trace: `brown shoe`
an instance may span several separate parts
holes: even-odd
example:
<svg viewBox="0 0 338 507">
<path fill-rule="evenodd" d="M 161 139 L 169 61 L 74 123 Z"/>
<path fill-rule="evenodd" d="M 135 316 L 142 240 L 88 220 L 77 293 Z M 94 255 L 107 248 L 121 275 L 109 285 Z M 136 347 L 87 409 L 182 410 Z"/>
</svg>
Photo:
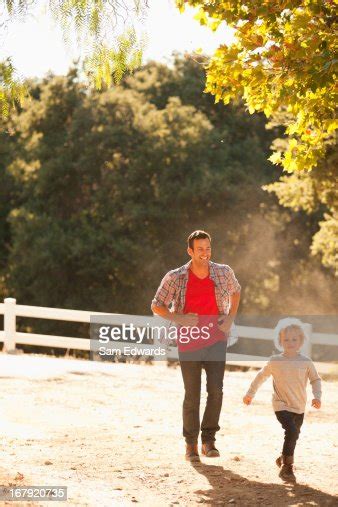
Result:
<svg viewBox="0 0 338 507">
<path fill-rule="evenodd" d="M 199 459 L 198 448 L 198 444 L 196 443 L 192 444 L 186 444 L 186 450 L 185 457 L 187 460 L 194 461 L 198 461 Z"/>
<path fill-rule="evenodd" d="M 214 444 L 214 441 L 212 441 L 208 442 L 202 443 L 202 447 L 201 451 L 204 456 L 209 457 L 219 457 L 220 455 L 219 451 L 217 449 Z"/>
<path fill-rule="evenodd" d="M 295 482 L 296 480 L 296 478 L 293 471 L 293 466 L 291 465 L 282 465 L 279 475 L 279 477 L 285 481 L 290 482 Z"/>
<path fill-rule="evenodd" d="M 293 469 L 293 465 L 294 461 L 293 456 L 288 456 L 282 455 L 282 466 L 279 475 L 280 478 L 287 482 L 295 482 L 296 480 Z"/>
</svg>

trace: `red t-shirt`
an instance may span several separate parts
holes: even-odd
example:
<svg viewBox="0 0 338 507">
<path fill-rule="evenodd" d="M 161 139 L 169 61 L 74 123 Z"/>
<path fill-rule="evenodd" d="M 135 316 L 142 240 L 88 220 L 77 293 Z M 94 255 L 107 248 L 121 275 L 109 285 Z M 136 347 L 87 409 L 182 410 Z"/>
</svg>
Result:
<svg viewBox="0 0 338 507">
<path fill-rule="evenodd" d="M 179 327 L 177 344 L 180 351 L 187 351 L 198 350 L 202 348 L 207 347 L 219 341 L 225 340 L 225 334 L 219 329 L 217 325 L 219 310 L 216 302 L 214 282 L 208 276 L 202 279 L 197 277 L 189 268 L 189 273 L 186 292 L 185 304 L 183 313 L 197 313 L 199 317 L 197 325 L 192 327 L 183 329 L 183 325 Z"/>
</svg>

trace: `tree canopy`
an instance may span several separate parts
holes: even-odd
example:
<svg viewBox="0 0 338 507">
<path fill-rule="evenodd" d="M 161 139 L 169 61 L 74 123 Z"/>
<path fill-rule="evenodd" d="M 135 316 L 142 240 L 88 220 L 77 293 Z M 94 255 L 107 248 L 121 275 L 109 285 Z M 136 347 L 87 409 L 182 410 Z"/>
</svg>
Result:
<svg viewBox="0 0 338 507">
<path fill-rule="evenodd" d="M 336 55 L 335 33 L 336 21 L 334 1 L 307 0 L 261 1 L 225 1 L 177 0 L 177 4 L 182 11 L 186 4 L 199 8 L 197 17 L 201 24 L 206 24 L 215 30 L 223 21 L 235 29 L 235 41 L 229 45 L 223 44 L 216 50 L 207 67 L 207 81 L 206 90 L 215 95 L 216 101 L 222 101 L 226 104 L 235 97 L 243 98 L 250 112 L 261 111 L 268 117 L 285 106 L 292 116 L 286 131 L 289 136 L 289 141 L 285 151 L 278 151 L 270 158 L 274 163 L 281 162 L 286 171 L 309 170 L 325 155 L 328 140 L 332 139 L 334 130 L 338 127 L 335 112 L 337 97 L 335 82 L 338 61 Z"/>
<path fill-rule="evenodd" d="M 205 228 L 213 235 L 214 260 L 231 264 L 243 285 L 243 312 L 330 312 L 333 300 L 332 276 L 307 252 L 321 214 L 309 215 L 282 208 L 261 186 L 276 181 L 280 172 L 268 160 L 271 141 L 279 135 L 280 127 L 273 127 L 266 131 L 264 114 L 248 115 L 241 103 L 215 104 L 211 95 L 202 93 L 205 82 L 203 67 L 193 60 L 177 57 L 172 66 L 151 62 L 123 80 L 119 86 L 102 92 L 89 91 L 79 82 L 76 68 L 64 76 L 51 76 L 29 84 L 32 100 L 7 121 L 6 130 L 0 137 L 0 177 L 7 185 L 1 189 L 0 230 L 4 247 L 0 261 L 0 290 L 5 295 L 15 295 L 19 302 L 37 305 L 130 313 L 149 313 L 151 300 L 159 280 L 167 270 L 186 262 L 185 239 L 192 229 Z M 41 332 L 56 332 L 47 321 Z"/>
<path fill-rule="evenodd" d="M 281 176 L 279 181 L 271 184 L 264 187 L 267 191 L 275 193 L 282 205 L 293 209 L 296 211 L 304 211 L 308 214 L 313 214 L 318 217 L 318 230 L 314 233 L 311 248 L 312 253 L 320 255 L 323 265 L 334 270 L 338 275 L 338 251 L 337 247 L 338 231 L 337 208 L 338 210 L 337 193 L 338 169 L 337 150 L 329 147 L 325 158 L 321 160 L 317 166 L 310 171 L 306 171 L 296 172 L 292 174 L 285 174 Z M 276 139 L 273 144 L 281 146 L 285 143 L 285 139 Z"/>
<path fill-rule="evenodd" d="M 8 116 L 10 107 L 16 103 L 22 103 L 24 98 L 27 94 L 28 90 L 24 83 L 17 81 L 15 77 L 15 71 L 11 62 L 9 58 L 7 60 L 0 62 L 0 120 L 4 119 Z"/>
<path fill-rule="evenodd" d="M 198 8 L 197 20 L 215 30 L 224 22 L 235 29 L 235 38 L 232 44 L 219 46 L 206 66 L 207 70 L 206 91 L 214 95 L 216 102 L 221 101 L 226 104 L 235 99 L 242 98 L 250 112 L 262 112 L 276 123 L 276 116 L 285 127 L 286 137 L 277 139 L 273 144 L 274 152 L 269 158 L 275 164 L 281 164 L 287 175 L 283 175 L 279 183 L 269 185 L 266 189 L 276 193 L 281 204 L 296 210 L 302 209 L 308 213 L 321 209 L 325 213 L 313 238 L 312 253 L 321 255 L 324 265 L 338 271 L 338 209 L 335 131 L 337 127 L 336 110 L 337 95 L 336 80 L 337 67 L 336 36 L 336 2 L 329 0 L 237 1 L 175 0 L 181 11 L 188 5 Z"/>
<path fill-rule="evenodd" d="M 174 93 L 175 81 L 164 83 L 174 94 L 168 93 L 163 107 L 157 107 L 137 90 L 138 76 L 128 85 L 99 94 L 86 94 L 83 86 L 78 84 L 75 71 L 66 77 L 55 77 L 38 86 L 38 90 L 31 92 L 38 97 L 14 119 L 18 139 L 13 160 L 7 168 L 19 188 L 18 206 L 12 208 L 8 218 L 12 231 L 8 285 L 18 296 L 33 302 L 44 301 L 44 305 L 74 307 L 82 306 L 103 308 L 109 302 L 118 310 L 128 312 L 131 307 L 142 309 L 143 299 L 139 300 L 142 280 L 155 261 L 144 266 L 144 260 L 168 255 L 163 243 L 164 235 L 177 238 L 189 223 L 203 219 L 205 208 L 213 216 L 231 207 L 243 190 L 254 183 L 257 172 L 262 172 L 262 163 L 268 172 L 260 142 L 255 134 L 236 140 L 235 145 L 219 142 L 227 137 L 227 126 L 223 123 L 222 130 L 216 129 L 205 114 L 192 105 L 186 104 Z M 83 300 L 83 287 L 86 287 L 86 301 Z"/>
</svg>

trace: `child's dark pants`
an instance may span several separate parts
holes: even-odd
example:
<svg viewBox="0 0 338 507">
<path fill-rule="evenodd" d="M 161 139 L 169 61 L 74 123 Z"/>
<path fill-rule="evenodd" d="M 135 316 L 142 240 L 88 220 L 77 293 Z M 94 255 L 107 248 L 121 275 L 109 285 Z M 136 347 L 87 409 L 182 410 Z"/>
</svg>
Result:
<svg viewBox="0 0 338 507">
<path fill-rule="evenodd" d="M 298 438 L 300 433 L 300 429 L 303 423 L 304 414 L 299 414 L 284 410 L 280 411 L 276 411 L 275 413 L 278 420 L 281 424 L 285 432 L 285 436 L 282 454 L 286 456 L 293 456 Z"/>
</svg>

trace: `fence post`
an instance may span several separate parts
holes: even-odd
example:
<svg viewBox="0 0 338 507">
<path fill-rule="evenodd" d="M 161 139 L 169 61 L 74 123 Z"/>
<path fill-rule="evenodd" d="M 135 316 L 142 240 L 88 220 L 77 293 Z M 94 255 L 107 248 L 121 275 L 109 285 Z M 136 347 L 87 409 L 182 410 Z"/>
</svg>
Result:
<svg viewBox="0 0 338 507">
<path fill-rule="evenodd" d="M 310 358 L 311 358 L 312 350 L 312 325 L 308 323 L 303 323 L 303 325 L 305 329 L 306 334 L 308 337 L 308 341 L 306 341 L 301 350 L 302 353 Z"/>
<path fill-rule="evenodd" d="M 15 339 L 16 337 L 16 298 L 4 298 L 4 305 L 5 306 L 4 313 L 4 344 L 3 351 L 8 353 L 15 351 L 16 347 Z"/>
</svg>

